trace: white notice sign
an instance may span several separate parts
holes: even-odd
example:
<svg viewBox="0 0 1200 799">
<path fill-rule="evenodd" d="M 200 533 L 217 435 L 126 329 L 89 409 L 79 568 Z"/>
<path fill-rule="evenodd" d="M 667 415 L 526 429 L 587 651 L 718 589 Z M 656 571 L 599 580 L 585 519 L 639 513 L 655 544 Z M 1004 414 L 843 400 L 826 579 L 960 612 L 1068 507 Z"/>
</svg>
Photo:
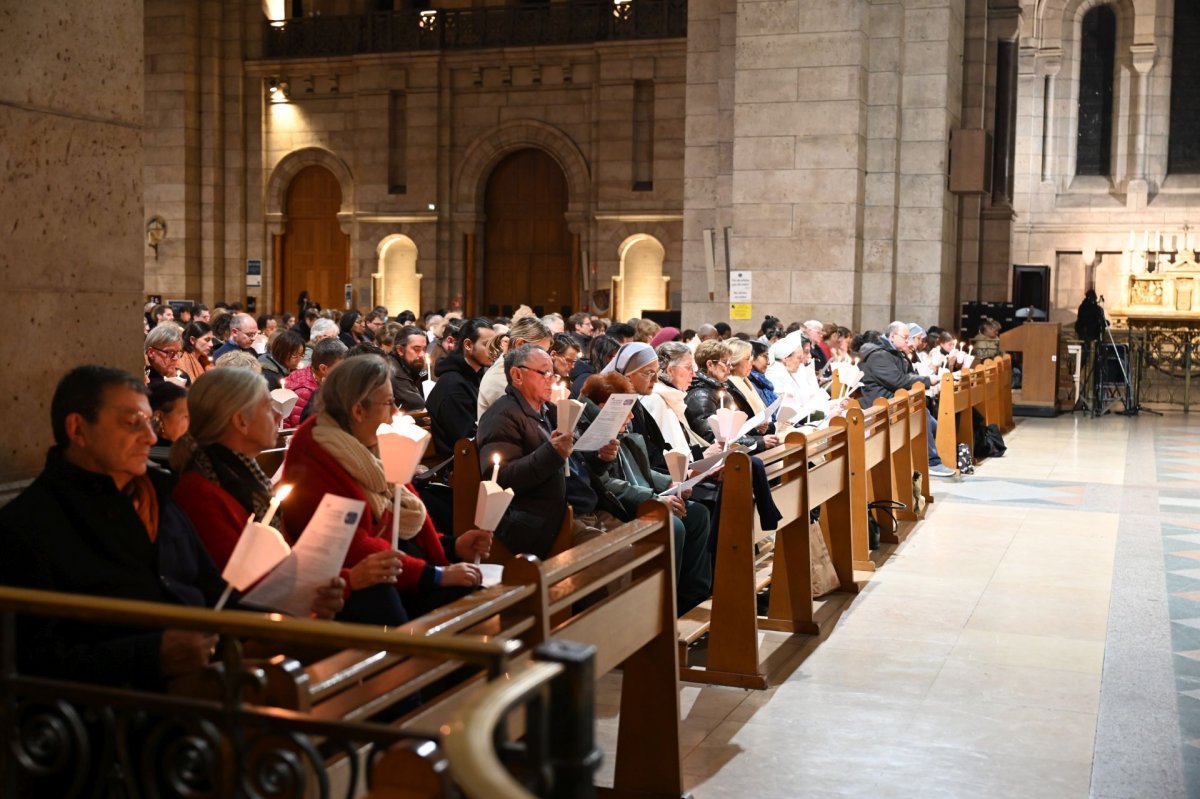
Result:
<svg viewBox="0 0 1200 799">
<path fill-rule="evenodd" d="M 748 303 L 752 302 L 752 272 L 748 271 L 730 271 L 730 303 Z"/>
</svg>

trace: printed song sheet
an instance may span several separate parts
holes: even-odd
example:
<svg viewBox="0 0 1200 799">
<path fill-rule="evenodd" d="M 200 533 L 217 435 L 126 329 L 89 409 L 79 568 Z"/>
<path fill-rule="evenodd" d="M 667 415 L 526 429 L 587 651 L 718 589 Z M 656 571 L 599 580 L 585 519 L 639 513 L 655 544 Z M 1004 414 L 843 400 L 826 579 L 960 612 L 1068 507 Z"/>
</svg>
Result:
<svg viewBox="0 0 1200 799">
<path fill-rule="evenodd" d="M 616 438 L 624 429 L 626 420 L 638 398 L 637 394 L 613 394 L 609 398 L 597 417 L 575 443 L 574 449 L 578 451 L 597 451 Z"/>
</svg>

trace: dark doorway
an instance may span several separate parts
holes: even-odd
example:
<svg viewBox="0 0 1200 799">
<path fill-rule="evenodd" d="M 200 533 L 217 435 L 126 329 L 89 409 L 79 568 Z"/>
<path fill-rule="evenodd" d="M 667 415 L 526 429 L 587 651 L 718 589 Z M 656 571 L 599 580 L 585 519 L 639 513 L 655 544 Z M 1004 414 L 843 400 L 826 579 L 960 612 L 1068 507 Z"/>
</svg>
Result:
<svg viewBox="0 0 1200 799">
<path fill-rule="evenodd" d="M 287 224 L 284 237 L 281 297 L 285 307 L 292 307 L 301 291 L 307 291 L 311 300 L 320 304 L 322 308 L 342 308 L 344 304 L 344 285 L 348 282 L 349 266 L 349 237 L 341 230 L 337 217 L 342 201 L 340 184 L 332 172 L 321 166 L 313 165 L 304 168 L 296 175 L 288 189 L 286 205 Z"/>
<path fill-rule="evenodd" d="M 568 202 L 568 189 L 565 175 L 553 158 L 541 150 L 527 149 L 510 154 L 496 166 L 488 180 L 485 199 L 486 220 L 483 273 L 484 294 L 482 307 L 490 313 L 507 313 L 525 303 L 540 314 L 555 311 L 569 313 L 573 310 L 577 271 L 574 267 L 574 240 L 565 219 Z"/>
<path fill-rule="evenodd" d="M 1048 266 L 1042 265 L 1013 265 L 1013 276 L 1012 304 L 1018 309 L 1032 307 L 1048 313 L 1050 298 L 1050 270 Z"/>
</svg>

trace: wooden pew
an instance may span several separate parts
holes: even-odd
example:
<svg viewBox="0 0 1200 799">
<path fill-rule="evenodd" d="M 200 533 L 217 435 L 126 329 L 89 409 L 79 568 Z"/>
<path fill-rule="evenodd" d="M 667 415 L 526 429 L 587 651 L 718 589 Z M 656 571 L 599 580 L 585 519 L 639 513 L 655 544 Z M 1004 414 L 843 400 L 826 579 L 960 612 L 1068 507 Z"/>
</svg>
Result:
<svg viewBox="0 0 1200 799">
<path fill-rule="evenodd" d="M 845 428 L 849 443 L 850 468 L 851 520 L 851 543 L 853 555 L 853 567 L 858 570 L 875 571 L 875 565 L 870 556 L 867 506 L 872 494 L 879 499 L 892 498 L 891 477 L 891 454 L 888 444 L 889 417 L 887 404 L 876 405 L 865 411 L 852 399 L 844 417 L 834 418 L 831 423 Z M 901 418 L 906 418 L 907 407 L 900 409 Z"/>
<path fill-rule="evenodd" d="M 967 368 L 959 371 L 960 379 L 956 381 L 953 373 L 948 372 L 942 375 L 939 399 L 938 426 L 936 438 L 936 447 L 943 464 L 951 468 L 956 468 L 957 460 L 957 443 L 966 443 L 968 447 L 973 447 L 974 438 L 971 408 L 972 395 L 971 388 L 971 370 Z"/>
<path fill-rule="evenodd" d="M 1012 355 L 1005 353 L 998 357 L 999 381 L 999 399 L 1000 409 L 999 414 L 1002 431 L 1007 432 L 1011 431 L 1015 426 L 1013 415 L 1013 378 Z"/>
<path fill-rule="evenodd" d="M 999 357 L 985 362 L 983 374 L 984 384 L 984 407 L 983 414 L 987 425 L 994 424 L 1003 431 L 1004 425 L 1001 410 L 1001 393 L 1002 371 Z"/>
<path fill-rule="evenodd" d="M 473 439 L 461 439 L 455 444 L 453 471 L 450 483 L 453 493 L 453 531 L 456 536 L 474 528 L 475 513 L 478 500 L 478 487 L 482 479 L 477 448 Z M 563 519 L 549 554 L 554 556 L 571 548 L 573 541 L 573 510 L 568 504 Z M 515 554 L 497 538 L 494 538 L 488 563 L 506 564 L 512 561 Z"/>
<path fill-rule="evenodd" d="M 757 633 L 760 628 L 791 633 L 817 634 L 820 629 L 814 617 L 809 543 L 811 510 L 823 506 L 822 524 L 827 530 L 827 544 L 843 591 L 856 592 L 851 531 L 850 461 L 846 427 L 834 425 L 813 434 L 789 433 L 783 445 L 761 455 L 773 485 L 772 496 L 783 517 L 775 534 L 775 546 L 769 556 L 758 554 L 757 545 L 772 534 L 762 530 L 753 502 L 750 456 L 744 453 L 734 453 L 725 462 L 721 513 L 712 598 L 686 614 L 678 621 L 681 674 L 683 680 L 761 689 L 768 685 L 759 655 Z M 707 665 L 697 668 L 686 664 L 687 647 L 708 633 Z M 769 585 L 771 592 L 767 616 L 758 617 L 756 594 Z"/>
<path fill-rule="evenodd" d="M 911 472 L 919 476 L 921 494 L 926 505 L 934 501 L 930 485 L 928 448 L 927 444 L 928 428 L 928 420 L 927 397 L 923 383 L 916 383 L 908 391 L 908 426 L 909 444 L 908 455 L 911 466 Z M 902 512 L 902 518 L 911 521 L 924 517 L 924 513 L 919 510 L 915 502 L 909 501 L 909 511 Z"/>
<path fill-rule="evenodd" d="M 397 630 L 397 635 L 419 637 L 486 633 L 488 640 L 510 640 L 519 635 L 523 652 L 550 641 L 572 641 L 596 647 L 595 672 L 596 679 L 618 667 L 623 669 L 614 794 L 678 798 L 683 792 L 680 759 L 678 669 L 675 644 L 675 605 L 672 522 L 666 505 L 650 501 L 641 507 L 638 519 L 543 562 L 521 555 L 506 565 L 502 585 L 481 591 L 437 610 Z M 456 709 L 472 697 L 476 684 L 469 685 L 421 708 L 402 722 L 405 731 L 437 736 Z M 352 673 L 345 677 L 360 702 L 373 702 L 373 688 L 357 689 Z M 490 613 L 490 627 L 481 626 Z"/>
</svg>

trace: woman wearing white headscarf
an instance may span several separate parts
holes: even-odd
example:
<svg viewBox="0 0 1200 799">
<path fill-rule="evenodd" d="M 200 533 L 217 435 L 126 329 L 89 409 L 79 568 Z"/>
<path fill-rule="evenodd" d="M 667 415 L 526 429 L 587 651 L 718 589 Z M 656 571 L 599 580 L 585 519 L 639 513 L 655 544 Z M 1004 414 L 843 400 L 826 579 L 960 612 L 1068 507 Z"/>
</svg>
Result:
<svg viewBox="0 0 1200 799">
<path fill-rule="evenodd" d="M 796 331 L 777 341 L 770 350 L 773 361 L 764 373 L 774 386 L 777 394 L 786 398 L 783 403 L 797 409 L 796 418 L 805 418 L 819 413 L 818 419 L 822 417 L 829 402 L 829 396 L 819 387 L 811 361 L 810 344 L 802 332 Z"/>
</svg>

